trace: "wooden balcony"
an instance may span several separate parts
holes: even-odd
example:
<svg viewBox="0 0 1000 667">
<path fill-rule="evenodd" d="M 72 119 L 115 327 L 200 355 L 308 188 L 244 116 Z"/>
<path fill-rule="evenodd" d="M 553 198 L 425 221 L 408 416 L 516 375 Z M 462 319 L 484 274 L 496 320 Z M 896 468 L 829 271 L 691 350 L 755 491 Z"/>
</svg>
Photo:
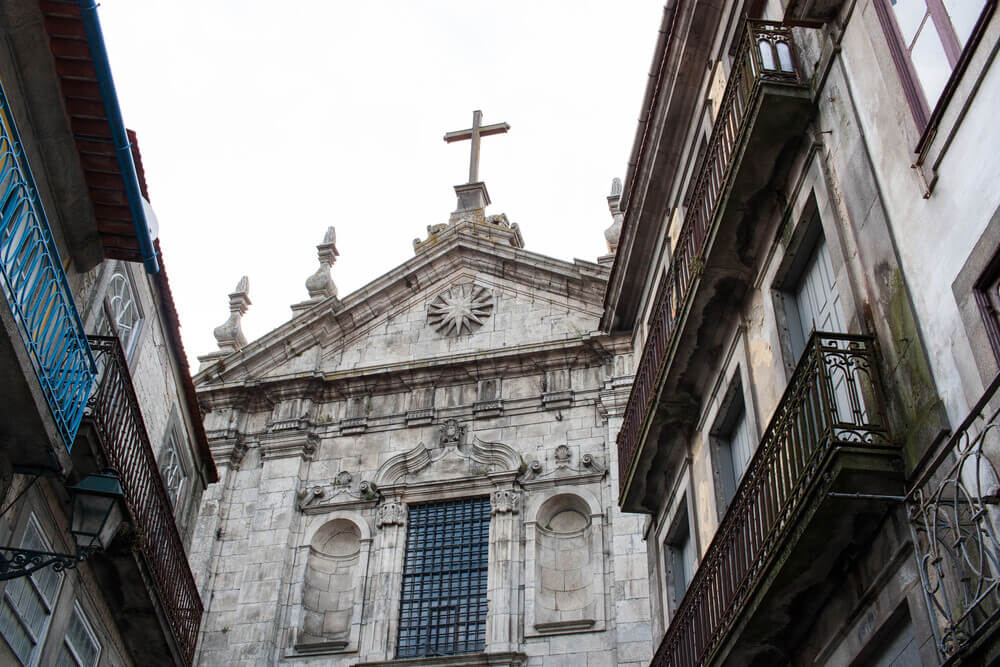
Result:
<svg viewBox="0 0 1000 667">
<path fill-rule="evenodd" d="M 795 619 L 813 618 L 838 578 L 831 576 L 845 554 L 869 542 L 890 498 L 899 499 L 902 488 L 901 460 L 888 431 L 871 337 L 814 333 L 714 536 L 670 624 L 651 665 L 681 667 L 710 664 L 748 665 L 774 664 L 773 653 L 791 655 L 809 625 Z"/>
<path fill-rule="evenodd" d="M 681 433 L 698 405 L 693 387 L 705 381 L 697 376 L 711 367 L 712 357 L 727 332 L 714 313 L 733 311 L 750 285 L 765 231 L 754 214 L 758 193 L 766 189 L 776 172 L 782 172 L 781 153 L 801 140 L 812 109 L 808 87 L 803 80 L 791 32 L 778 24 L 757 21 L 748 23 L 719 110 L 702 167 L 692 189 L 667 276 L 651 318 L 649 331 L 617 440 L 619 455 L 620 505 L 627 511 L 654 513 L 664 491 L 655 481 L 669 479 L 680 458 L 671 442 L 661 442 L 661 433 Z"/>
<path fill-rule="evenodd" d="M 119 472 L 130 517 L 131 530 L 123 532 L 108 551 L 96 554 L 90 561 L 106 592 L 106 597 L 136 664 L 191 664 L 203 610 L 202 604 L 175 521 L 172 507 L 158 469 L 123 352 L 116 337 L 90 336 L 89 341 L 99 369 L 99 382 L 90 400 L 81 435 L 97 450 L 100 463 Z"/>
</svg>

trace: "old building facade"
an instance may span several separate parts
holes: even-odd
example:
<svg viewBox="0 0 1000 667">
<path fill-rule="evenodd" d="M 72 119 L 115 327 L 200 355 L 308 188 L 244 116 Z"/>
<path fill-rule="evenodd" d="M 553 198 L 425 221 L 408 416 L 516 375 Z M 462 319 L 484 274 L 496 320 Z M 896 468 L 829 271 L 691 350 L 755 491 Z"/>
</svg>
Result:
<svg viewBox="0 0 1000 667">
<path fill-rule="evenodd" d="M 205 357 L 195 379 L 221 481 L 206 492 L 191 557 L 207 605 L 198 664 L 426 665 L 641 665 L 649 661 L 651 644 L 643 519 L 617 511 L 614 442 L 632 370 L 628 338 L 597 333 L 609 262 L 561 261 L 526 251 L 519 228 L 503 215 L 484 215 L 488 197 L 481 181 L 456 187 L 460 204 L 448 223 L 431 226 L 410 260 L 347 297 L 339 298 L 329 272 L 338 252 L 332 228 L 318 247 L 319 269 L 305 282 L 310 299 L 292 306 L 293 319 L 256 341 L 245 344 L 238 322 L 249 303 L 246 279 L 230 297 L 231 318 L 215 331 L 221 350 Z"/>
<path fill-rule="evenodd" d="M 630 336 L 636 360 L 635 375 L 617 441 L 621 508 L 650 517 L 646 534 L 656 665 L 894 665 L 987 664 L 995 660 L 998 545 L 995 514 L 997 370 L 996 264 L 1000 202 L 995 103 L 1000 93 L 1000 75 L 992 62 L 1000 41 L 1000 21 L 992 1 L 801 0 L 667 2 L 622 198 L 623 224 L 600 329 Z"/>
<path fill-rule="evenodd" d="M 201 617 L 201 603 L 186 557 L 203 489 L 217 479 L 180 338 L 178 321 L 158 246 L 151 235 L 146 186 L 135 138 L 122 124 L 95 8 L 72 3 L 0 1 L 0 375 L 0 665 L 190 665 Z M 70 530 L 83 513 L 73 504 L 74 486 L 110 469 L 119 479 L 123 525 L 107 548 L 94 551 Z"/>
</svg>

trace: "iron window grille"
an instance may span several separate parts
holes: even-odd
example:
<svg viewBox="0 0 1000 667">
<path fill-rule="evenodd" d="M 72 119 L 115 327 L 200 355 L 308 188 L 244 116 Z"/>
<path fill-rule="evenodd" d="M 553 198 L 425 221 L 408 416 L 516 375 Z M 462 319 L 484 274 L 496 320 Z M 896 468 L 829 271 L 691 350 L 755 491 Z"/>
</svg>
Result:
<svg viewBox="0 0 1000 667">
<path fill-rule="evenodd" d="M 459 500 L 414 505 L 409 508 L 405 561 L 403 571 L 397 658 L 462 654 L 482 652 L 485 648 L 485 629 L 487 608 L 488 540 L 490 511 L 489 498 L 471 498 Z"/>
</svg>

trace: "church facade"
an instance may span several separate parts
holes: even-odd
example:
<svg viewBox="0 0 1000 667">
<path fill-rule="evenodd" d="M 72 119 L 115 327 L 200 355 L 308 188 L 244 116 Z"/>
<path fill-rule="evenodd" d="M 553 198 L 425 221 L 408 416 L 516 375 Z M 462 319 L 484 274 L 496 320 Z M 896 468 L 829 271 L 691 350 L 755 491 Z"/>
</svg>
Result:
<svg viewBox="0 0 1000 667">
<path fill-rule="evenodd" d="M 197 664 L 392 665 L 646 665 L 652 648 L 644 517 L 618 511 L 615 440 L 632 379 L 629 337 L 598 333 L 610 260 L 565 262 L 525 250 L 520 230 L 503 215 L 485 215 L 486 186 L 476 181 L 456 188 L 460 204 L 448 223 L 430 227 L 411 260 L 340 300 L 329 274 L 338 253 L 332 227 L 318 248 L 319 270 L 307 279 L 309 299 L 294 306 L 291 321 L 247 345 L 239 326 L 250 300 L 245 279 L 230 297 L 230 319 L 215 331 L 221 350 L 205 357 L 195 379 L 221 481 L 205 493 L 190 558 L 206 608 Z M 616 212 L 618 190 L 608 200 Z"/>
</svg>

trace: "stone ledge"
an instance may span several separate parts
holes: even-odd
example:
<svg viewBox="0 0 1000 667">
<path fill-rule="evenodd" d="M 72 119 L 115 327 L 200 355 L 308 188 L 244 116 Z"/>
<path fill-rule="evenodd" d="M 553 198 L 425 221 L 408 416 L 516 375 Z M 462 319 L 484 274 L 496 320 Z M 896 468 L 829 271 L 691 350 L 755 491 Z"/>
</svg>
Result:
<svg viewBox="0 0 1000 667">
<path fill-rule="evenodd" d="M 504 652 L 502 653 L 483 653 L 446 656 L 433 656 L 372 662 L 356 663 L 351 667 L 405 667 L 409 666 L 420 667 L 520 667 L 526 664 L 527 658 L 526 654 L 515 652 Z"/>
<path fill-rule="evenodd" d="M 342 653 L 348 650 L 349 641 L 344 640 L 334 641 L 296 644 L 294 647 L 296 654 L 305 655 L 313 655 L 333 653 Z"/>
</svg>

